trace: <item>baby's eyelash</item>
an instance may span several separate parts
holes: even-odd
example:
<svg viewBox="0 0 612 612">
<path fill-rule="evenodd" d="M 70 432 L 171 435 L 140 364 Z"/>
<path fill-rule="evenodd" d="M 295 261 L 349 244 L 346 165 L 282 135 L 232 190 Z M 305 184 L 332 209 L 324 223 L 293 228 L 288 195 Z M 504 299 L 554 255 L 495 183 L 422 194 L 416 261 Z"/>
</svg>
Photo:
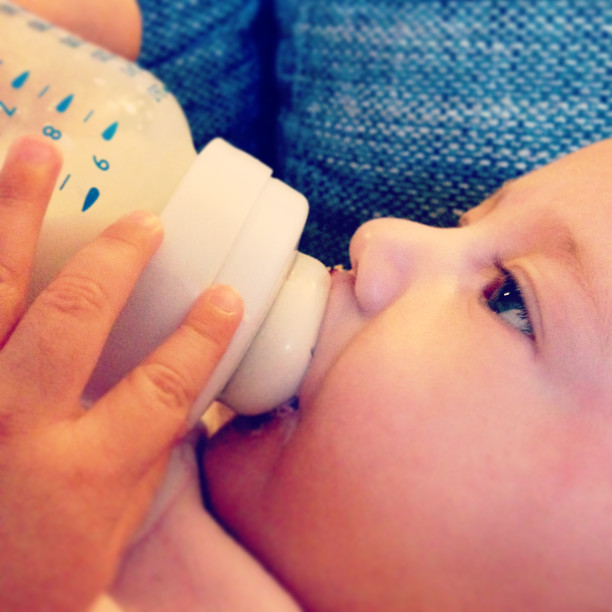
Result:
<svg viewBox="0 0 612 612">
<path fill-rule="evenodd" d="M 535 338 L 533 326 L 531 320 L 520 285 L 514 276 L 500 261 L 496 261 L 495 266 L 499 275 L 496 281 L 485 289 L 484 296 L 488 307 L 507 323 L 531 339 Z"/>
</svg>

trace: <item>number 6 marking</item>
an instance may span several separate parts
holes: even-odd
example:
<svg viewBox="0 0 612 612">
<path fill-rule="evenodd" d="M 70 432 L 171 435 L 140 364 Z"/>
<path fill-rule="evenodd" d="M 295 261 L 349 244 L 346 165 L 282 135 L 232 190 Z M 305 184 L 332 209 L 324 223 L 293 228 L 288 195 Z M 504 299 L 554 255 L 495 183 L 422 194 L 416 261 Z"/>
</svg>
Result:
<svg viewBox="0 0 612 612">
<path fill-rule="evenodd" d="M 110 167 L 109 163 L 106 159 L 102 159 L 98 160 L 98 159 L 94 154 L 93 159 L 93 160 L 95 164 L 99 169 L 103 171 L 107 171 Z"/>
</svg>

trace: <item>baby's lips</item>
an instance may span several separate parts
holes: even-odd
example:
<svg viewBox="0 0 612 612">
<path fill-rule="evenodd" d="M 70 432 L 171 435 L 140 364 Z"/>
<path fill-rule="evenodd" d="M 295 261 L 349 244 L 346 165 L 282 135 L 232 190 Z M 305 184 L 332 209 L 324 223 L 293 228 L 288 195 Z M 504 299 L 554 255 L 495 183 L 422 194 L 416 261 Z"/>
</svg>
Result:
<svg viewBox="0 0 612 612">
<path fill-rule="evenodd" d="M 298 392 L 299 403 L 301 409 L 310 404 L 321 387 L 324 380 L 340 355 L 351 341 L 359 332 L 366 323 L 368 318 L 361 309 L 355 297 L 355 273 L 351 270 L 347 270 L 341 267 L 337 267 L 331 270 L 331 287 L 326 309 L 312 360 Z"/>
</svg>

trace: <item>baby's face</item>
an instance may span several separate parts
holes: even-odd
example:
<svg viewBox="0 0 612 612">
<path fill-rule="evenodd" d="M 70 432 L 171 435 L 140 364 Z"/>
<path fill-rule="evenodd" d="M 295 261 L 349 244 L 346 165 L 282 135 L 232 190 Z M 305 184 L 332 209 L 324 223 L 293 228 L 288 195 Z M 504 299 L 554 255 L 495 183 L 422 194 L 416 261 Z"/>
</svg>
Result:
<svg viewBox="0 0 612 612">
<path fill-rule="evenodd" d="M 353 271 L 334 273 L 330 302 L 315 357 L 300 394 L 300 408 L 295 414 L 271 420 L 254 433 L 240 421 L 213 439 L 204 458 L 212 505 L 229 528 L 312 610 L 549 610 L 608 609 L 612 592 L 612 140 L 584 150 L 510 184 L 465 216 L 460 229 L 435 229 L 400 220 L 375 220 L 361 227 L 350 244 Z"/>
</svg>

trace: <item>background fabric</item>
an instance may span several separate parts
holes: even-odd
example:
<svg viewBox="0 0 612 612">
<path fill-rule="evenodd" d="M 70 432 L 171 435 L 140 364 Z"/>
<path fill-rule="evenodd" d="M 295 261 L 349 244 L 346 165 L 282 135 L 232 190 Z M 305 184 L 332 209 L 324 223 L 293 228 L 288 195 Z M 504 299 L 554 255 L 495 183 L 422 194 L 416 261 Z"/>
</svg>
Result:
<svg viewBox="0 0 612 612">
<path fill-rule="evenodd" d="M 505 181 L 601 138 L 612 136 L 612 2 L 606 0 L 227 0 L 141 0 L 145 33 L 141 63 L 153 70 L 174 90 L 188 114 L 197 148 L 218 134 L 270 163 L 277 176 L 305 194 L 311 203 L 311 214 L 300 248 L 329 264 L 347 263 L 347 243 L 357 226 L 371 217 L 393 215 L 441 226 L 455 225 L 458 214 L 481 201 Z"/>
<path fill-rule="evenodd" d="M 214 137 L 222 136 L 234 144 L 254 154 L 258 153 L 261 108 L 260 95 L 262 77 L 260 51 L 255 36 L 255 25 L 260 9 L 258 0 L 139 0 L 143 18 L 143 40 L 139 64 L 155 73 L 175 95 L 186 113 L 191 127 L 195 145 L 198 150 Z"/>
</svg>

